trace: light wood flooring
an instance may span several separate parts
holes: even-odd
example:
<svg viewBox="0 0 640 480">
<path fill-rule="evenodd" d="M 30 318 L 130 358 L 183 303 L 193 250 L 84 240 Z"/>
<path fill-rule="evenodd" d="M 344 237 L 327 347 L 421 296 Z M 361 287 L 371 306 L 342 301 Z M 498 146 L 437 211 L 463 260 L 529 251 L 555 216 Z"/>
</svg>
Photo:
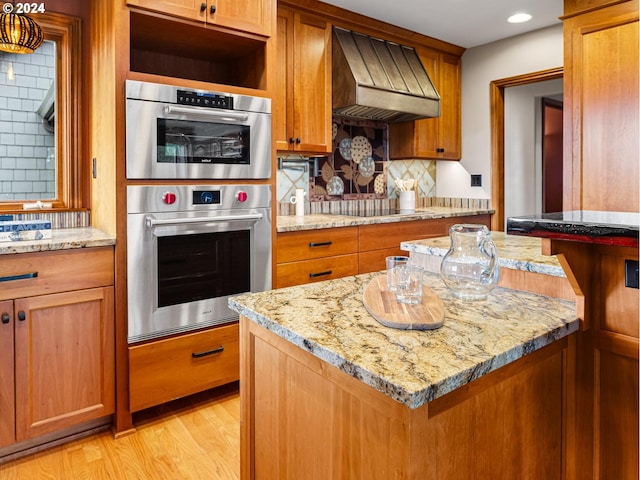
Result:
<svg viewBox="0 0 640 480">
<path fill-rule="evenodd" d="M 240 436 L 239 432 L 240 408 L 238 383 L 159 406 L 134 415 L 135 433 L 116 439 L 110 431 L 101 433 L 0 465 L 0 480 L 6 480 L 80 480 L 122 480 L 126 479 L 155 480 L 216 480 L 239 479 L 240 461 Z"/>
</svg>

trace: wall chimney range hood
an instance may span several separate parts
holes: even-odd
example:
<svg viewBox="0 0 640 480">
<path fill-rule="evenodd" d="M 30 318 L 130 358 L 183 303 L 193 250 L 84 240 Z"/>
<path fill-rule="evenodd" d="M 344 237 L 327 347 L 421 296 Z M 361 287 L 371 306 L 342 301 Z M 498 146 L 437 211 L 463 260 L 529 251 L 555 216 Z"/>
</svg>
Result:
<svg viewBox="0 0 640 480">
<path fill-rule="evenodd" d="M 369 119 L 391 123 L 411 121 L 423 118 L 439 117 L 440 113 L 440 98 L 414 48 L 408 47 L 337 27 L 333 27 L 333 67 L 332 71 L 333 115 Z"/>
</svg>

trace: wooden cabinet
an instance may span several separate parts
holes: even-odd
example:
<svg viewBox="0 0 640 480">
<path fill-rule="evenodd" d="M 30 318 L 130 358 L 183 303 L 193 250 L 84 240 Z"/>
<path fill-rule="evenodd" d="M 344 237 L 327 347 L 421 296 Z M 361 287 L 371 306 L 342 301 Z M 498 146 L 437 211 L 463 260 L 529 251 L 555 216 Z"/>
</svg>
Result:
<svg viewBox="0 0 640 480">
<path fill-rule="evenodd" d="M 265 36 L 271 35 L 274 0 L 126 0 L 126 4 L 166 14 L 199 21 Z"/>
<path fill-rule="evenodd" d="M 281 233 L 277 235 L 276 256 L 276 273 L 275 288 L 279 288 L 354 275 L 358 273 L 358 227 L 344 227 L 296 232 Z"/>
<path fill-rule="evenodd" d="M 461 145 L 462 141 L 461 126 L 461 62 L 458 56 L 427 49 L 416 49 L 424 65 L 441 98 L 440 105 L 440 116 L 436 118 L 425 119 L 409 122 L 390 124 L 389 129 L 389 154 L 391 159 L 417 158 L 434 159 L 457 160 L 461 159 Z"/>
<path fill-rule="evenodd" d="M 638 249 L 591 245 L 575 242 L 552 240 L 550 253 L 563 255 L 584 294 L 586 303 L 583 327 L 578 336 L 576 364 L 576 396 L 574 410 L 576 415 L 575 436 L 575 460 L 571 467 L 577 474 L 571 478 L 630 479 L 639 478 L 639 446 L 638 425 L 640 420 L 638 400 L 639 390 L 639 311 L 640 299 L 638 289 L 625 286 L 625 261 L 638 261 Z"/>
<path fill-rule="evenodd" d="M 638 0 L 624 1 L 601 9 L 595 6 L 612 2 L 588 0 L 570 0 L 565 3 L 565 8 L 572 16 L 564 20 L 564 210 L 638 211 L 639 200 L 640 152 L 638 147 L 639 115 L 639 67 Z"/>
<path fill-rule="evenodd" d="M 409 255 L 406 251 L 400 250 L 400 242 L 437 237 L 448 235 L 449 228 L 453 225 L 459 223 L 472 223 L 490 225 L 490 215 L 478 215 L 476 216 L 452 217 L 437 219 L 383 224 L 363 225 L 359 227 L 359 273 L 368 273 L 386 269 L 385 257 L 395 255 Z"/>
<path fill-rule="evenodd" d="M 473 215 L 469 216 L 389 223 L 282 233 L 277 234 L 275 288 L 279 288 L 352 275 L 386 270 L 385 257 L 393 255 L 407 255 L 408 253 L 400 249 L 400 242 L 448 235 L 451 225 L 462 223 L 490 224 L 490 215 Z"/>
<path fill-rule="evenodd" d="M 330 152 L 332 147 L 331 126 L 331 24 L 322 19 L 283 8 L 279 8 L 277 18 L 277 68 L 275 93 L 273 101 L 273 128 L 277 151 L 319 152 Z"/>
<path fill-rule="evenodd" d="M 82 250 L 8 255 L 0 257 L 0 277 L 27 276 L 6 281 L 0 294 L 0 447 L 30 439 L 112 414 L 114 410 L 114 341 L 113 250 L 109 247 Z"/>
<path fill-rule="evenodd" d="M 239 351 L 238 324 L 234 323 L 175 337 L 164 339 L 130 347 L 129 356 L 130 410 L 133 412 L 208 389 L 239 380 Z"/>
</svg>

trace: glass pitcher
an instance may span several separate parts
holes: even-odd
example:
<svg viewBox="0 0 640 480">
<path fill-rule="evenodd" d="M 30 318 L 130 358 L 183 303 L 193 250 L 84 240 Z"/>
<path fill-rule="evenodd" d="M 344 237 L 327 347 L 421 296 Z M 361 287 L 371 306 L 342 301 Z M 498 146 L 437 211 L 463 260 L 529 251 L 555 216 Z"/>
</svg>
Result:
<svg viewBox="0 0 640 480">
<path fill-rule="evenodd" d="M 455 224 L 450 229 L 451 246 L 441 262 L 440 275 L 444 282 L 453 292 L 456 297 L 467 299 L 484 299 L 499 281 L 499 270 L 497 250 L 495 244 L 490 237 L 490 232 L 486 226 L 471 224 Z"/>
</svg>

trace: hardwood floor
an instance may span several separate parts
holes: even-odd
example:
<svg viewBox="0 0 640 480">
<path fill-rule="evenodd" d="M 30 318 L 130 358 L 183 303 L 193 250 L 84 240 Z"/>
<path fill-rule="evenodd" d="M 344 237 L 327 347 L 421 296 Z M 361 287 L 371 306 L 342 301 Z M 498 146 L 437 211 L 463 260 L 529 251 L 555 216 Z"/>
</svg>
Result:
<svg viewBox="0 0 640 480">
<path fill-rule="evenodd" d="M 56 480 L 87 479 L 91 480 L 168 479 L 183 480 L 198 479 L 239 479 L 240 461 L 240 443 L 239 432 L 240 408 L 238 384 L 236 383 L 140 412 L 133 417 L 137 428 L 135 433 L 115 440 L 111 432 L 104 432 L 32 455 L 27 457 L 0 465 L 0 480 L 49 479 Z"/>
</svg>

